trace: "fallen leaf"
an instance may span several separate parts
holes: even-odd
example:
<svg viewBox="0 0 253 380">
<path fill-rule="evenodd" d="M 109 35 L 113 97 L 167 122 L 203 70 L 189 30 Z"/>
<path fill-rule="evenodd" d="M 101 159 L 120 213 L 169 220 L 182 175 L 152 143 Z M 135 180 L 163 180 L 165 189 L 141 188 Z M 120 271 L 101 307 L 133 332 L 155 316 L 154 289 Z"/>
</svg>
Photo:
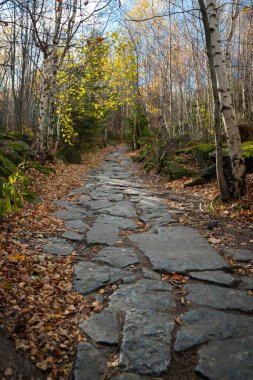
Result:
<svg viewBox="0 0 253 380">
<path fill-rule="evenodd" d="M 13 261 L 23 261 L 25 260 L 25 256 L 23 255 L 10 255 L 9 257 L 8 255 L 8 260 Z"/>
<path fill-rule="evenodd" d="M 4 371 L 3 374 L 4 372 L 4 376 L 8 376 L 6 377 L 11 376 L 12 376 L 14 371 L 13 370 L 11 367 L 7 367 Z"/>
<path fill-rule="evenodd" d="M 213 244 L 217 244 L 221 243 L 221 239 L 217 239 L 213 237 L 212 237 L 208 239 L 209 242 Z"/>
<path fill-rule="evenodd" d="M 184 325 L 183 324 L 181 321 L 180 316 L 176 316 L 175 319 L 176 323 L 180 325 Z"/>
</svg>

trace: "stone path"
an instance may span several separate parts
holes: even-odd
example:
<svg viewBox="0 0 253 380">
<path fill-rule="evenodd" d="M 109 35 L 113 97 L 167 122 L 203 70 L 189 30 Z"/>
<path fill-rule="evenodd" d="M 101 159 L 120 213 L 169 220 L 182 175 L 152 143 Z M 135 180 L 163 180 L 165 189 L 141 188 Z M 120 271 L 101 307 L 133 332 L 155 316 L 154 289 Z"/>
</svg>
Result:
<svg viewBox="0 0 253 380">
<path fill-rule="evenodd" d="M 99 289 L 116 282 L 115 291 L 109 296 L 104 310 L 81 323 L 80 327 L 87 336 L 87 342 L 78 344 L 74 373 L 75 380 L 95 380 L 192 379 L 205 378 L 215 380 L 253 380 L 253 299 L 246 290 L 253 288 L 253 282 L 246 278 L 240 279 L 233 276 L 227 263 L 196 230 L 175 224 L 165 205 L 159 198 L 154 197 L 132 173 L 130 160 L 123 155 L 124 148 L 108 155 L 102 166 L 90 172 L 85 184 L 71 193 L 79 195 L 78 202 L 56 202 L 63 209 L 54 214 L 65 221 L 66 230 L 62 236 L 51 240 L 43 247 L 46 253 L 58 255 L 68 255 L 80 244 L 85 241 L 85 251 L 97 247 L 96 254 L 92 253 L 87 257 L 81 254 L 75 266 L 74 286 L 77 291 L 88 297 L 92 297 L 101 302 L 105 300 Z M 186 273 L 189 277 L 188 283 L 183 286 L 162 281 L 161 273 Z M 235 259 L 245 261 L 253 260 L 253 252 L 234 250 L 230 254 Z M 191 356 L 191 364 L 183 376 L 180 371 Z M 108 364 L 115 353 L 119 358 L 112 367 Z M 150 227 L 143 230 L 144 225 Z"/>
</svg>

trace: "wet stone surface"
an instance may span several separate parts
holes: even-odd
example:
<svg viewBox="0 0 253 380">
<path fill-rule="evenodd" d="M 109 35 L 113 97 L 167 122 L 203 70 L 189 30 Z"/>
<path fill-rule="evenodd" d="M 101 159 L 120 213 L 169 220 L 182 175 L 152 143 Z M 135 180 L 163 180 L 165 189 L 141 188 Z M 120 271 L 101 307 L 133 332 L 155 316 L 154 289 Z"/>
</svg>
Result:
<svg viewBox="0 0 253 380">
<path fill-rule="evenodd" d="M 88 341 L 78 344 L 74 370 L 74 380 L 150 380 L 170 378 L 171 373 L 178 380 L 177 359 L 173 362 L 173 351 L 191 361 L 190 351 L 195 350 L 195 362 L 184 376 L 188 379 L 205 378 L 211 380 L 253 380 L 253 298 L 248 290 L 253 288 L 253 280 L 247 277 L 234 277 L 230 273 L 230 268 L 224 258 L 209 245 L 208 241 L 192 228 L 176 225 L 167 207 L 158 196 L 154 196 L 133 173 L 131 160 L 124 156 L 125 147 L 108 154 L 101 166 L 89 172 L 84 185 L 70 192 L 80 200 L 70 201 L 55 201 L 56 205 L 66 209 L 57 211 L 54 216 L 63 219 L 66 229 L 61 237 L 47 239 L 43 249 L 45 253 L 56 255 L 70 255 L 73 251 L 77 252 L 73 282 L 75 291 L 83 294 L 86 300 L 95 300 L 105 308 L 80 322 L 80 327 Z M 162 274 L 174 272 L 186 274 L 189 278 L 187 284 L 179 285 L 162 281 Z M 253 252 L 228 248 L 226 252 L 236 261 L 248 261 L 253 259 Z M 120 360 L 114 368 L 109 366 L 113 355 Z M 173 209 L 172 214 L 187 212 Z"/>
</svg>

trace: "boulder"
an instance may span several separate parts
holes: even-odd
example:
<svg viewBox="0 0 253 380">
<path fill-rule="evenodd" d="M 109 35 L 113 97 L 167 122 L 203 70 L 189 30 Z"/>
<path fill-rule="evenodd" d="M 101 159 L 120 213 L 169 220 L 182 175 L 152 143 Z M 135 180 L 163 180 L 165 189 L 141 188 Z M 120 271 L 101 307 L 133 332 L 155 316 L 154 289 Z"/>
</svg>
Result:
<svg viewBox="0 0 253 380">
<path fill-rule="evenodd" d="M 75 147 L 70 145 L 66 145 L 68 146 L 65 146 L 59 151 L 58 156 L 65 162 L 71 164 L 81 164 L 81 156 L 80 151 Z"/>
<path fill-rule="evenodd" d="M 162 171 L 163 173 L 168 175 L 170 179 L 178 179 L 186 176 L 190 176 L 192 173 L 191 171 L 182 164 L 175 161 L 166 161 L 166 165 L 163 167 Z"/>
</svg>

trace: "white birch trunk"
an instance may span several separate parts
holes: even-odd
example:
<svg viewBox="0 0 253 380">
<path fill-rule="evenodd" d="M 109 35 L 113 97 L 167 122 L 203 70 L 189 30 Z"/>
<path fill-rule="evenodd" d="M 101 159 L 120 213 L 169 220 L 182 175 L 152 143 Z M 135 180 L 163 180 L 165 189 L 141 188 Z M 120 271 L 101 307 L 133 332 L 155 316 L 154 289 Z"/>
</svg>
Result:
<svg viewBox="0 0 253 380">
<path fill-rule="evenodd" d="M 212 45 L 216 75 L 221 107 L 221 111 L 228 140 L 228 149 L 231 162 L 232 176 L 232 184 L 235 189 L 230 189 L 234 194 L 235 197 L 239 197 L 245 190 L 245 165 L 242 152 L 241 141 L 238 127 L 236 123 L 234 107 L 233 107 L 231 94 L 229 86 L 225 63 L 225 59 L 220 39 L 218 27 L 217 8 L 215 0 L 207 0 L 207 12 L 211 36 Z"/>
<path fill-rule="evenodd" d="M 39 118 L 37 119 L 39 120 L 38 133 L 36 147 L 36 153 L 43 153 L 44 149 L 44 138 L 46 122 L 48 108 L 49 102 L 49 94 L 48 73 L 48 58 L 45 58 L 43 63 L 42 78 L 41 88 L 40 95 Z"/>
</svg>

